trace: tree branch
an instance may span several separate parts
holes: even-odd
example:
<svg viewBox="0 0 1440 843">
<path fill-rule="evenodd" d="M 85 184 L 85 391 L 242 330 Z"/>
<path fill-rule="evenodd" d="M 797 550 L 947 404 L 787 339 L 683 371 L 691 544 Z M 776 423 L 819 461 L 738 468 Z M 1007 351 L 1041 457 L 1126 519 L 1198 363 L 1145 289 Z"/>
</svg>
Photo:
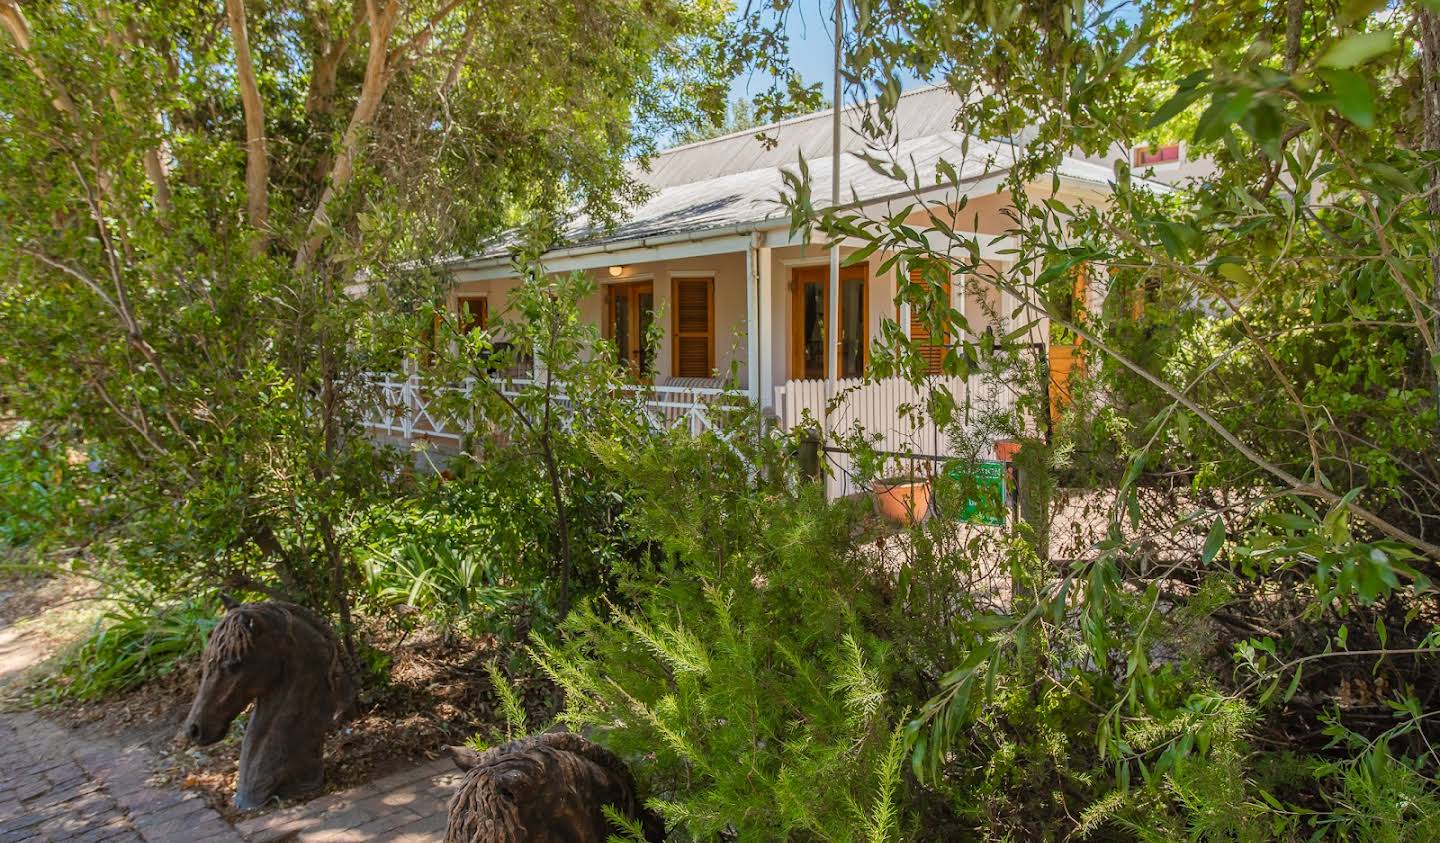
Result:
<svg viewBox="0 0 1440 843">
<path fill-rule="evenodd" d="M 40 61 L 31 50 L 32 37 L 28 22 L 15 0 L 0 0 L 0 20 L 15 42 L 23 60 L 37 78 L 51 89 L 52 102 L 58 110 L 78 120 L 79 112 L 73 100 L 62 86 L 48 77 L 41 66 Z"/>
<path fill-rule="evenodd" d="M 113 398 L 103 384 L 98 378 L 91 378 L 90 382 L 93 388 L 107 406 L 128 426 L 135 430 L 146 443 L 161 456 L 170 456 L 170 451 L 154 439 L 150 432 L 148 425 L 142 423 L 143 416 L 139 417 L 132 416 L 124 411 Z M 188 478 L 192 476 L 182 466 L 181 469 Z"/>
<path fill-rule="evenodd" d="M 463 0 L 450 0 L 429 18 L 420 30 L 390 55 L 387 60 L 392 67 L 409 53 L 423 49 L 433 37 L 437 26 L 463 2 Z"/>
<path fill-rule="evenodd" d="M 249 44 L 244 0 L 224 0 L 236 59 L 237 83 L 241 94 L 246 128 L 246 176 L 247 210 L 249 222 L 259 235 L 251 249 L 257 253 L 264 252 L 268 239 L 268 156 L 265 133 L 264 107 L 256 81 Z"/>
<path fill-rule="evenodd" d="M 340 149 L 306 231 L 306 237 L 295 257 L 295 268 L 303 270 L 309 268 L 324 239 L 324 233 L 330 224 L 329 210 L 334 198 L 350 183 L 363 134 L 372 124 L 389 81 L 390 71 L 387 60 L 387 47 L 400 7 L 400 0 L 389 0 L 382 9 L 378 0 L 366 0 L 367 17 L 369 22 L 370 38 L 366 70 L 360 94 L 341 143 Z"/>
<path fill-rule="evenodd" d="M 1426 151 L 1440 151 L 1440 16 L 1431 8 L 1422 3 L 1417 5 L 1421 46 L 1418 59 L 1421 65 L 1421 113 L 1423 122 L 1422 145 Z M 1430 257 L 1431 285 L 1431 304 L 1434 309 L 1432 333 L 1440 337 L 1440 250 Z M 1431 228 L 1434 234 L 1440 226 L 1440 189 L 1440 164 L 1432 164 L 1430 170 L 1432 190 L 1429 197 L 1428 210 L 1432 217 Z M 1436 371 L 1435 404 L 1440 408 L 1440 371 Z"/>
<path fill-rule="evenodd" d="M 1333 506 L 1342 504 L 1347 511 L 1388 537 L 1420 551 L 1433 560 L 1440 560 L 1440 546 L 1413 535 L 1372 512 L 1315 483 L 1308 483 L 1258 453 L 1207 411 L 1179 390 L 1100 339 L 1097 335 L 1073 321 L 1062 318 L 1043 302 L 1032 301 L 1012 284 L 997 276 L 992 283 L 1048 317 L 1052 323 L 1069 330 L 1155 387 L 1193 414 L 1251 463 L 1279 480 L 1298 494 L 1319 499 Z"/>
<path fill-rule="evenodd" d="M 163 214 L 168 213 L 172 207 L 172 200 L 166 172 L 158 148 L 149 145 L 142 153 L 143 165 L 153 189 L 156 209 Z M 108 14 L 102 13 L 107 23 L 111 25 L 111 30 L 106 37 L 107 44 L 119 54 L 126 47 L 133 47 L 139 42 L 133 27 L 127 24 L 122 34 L 109 18 Z M 112 85 L 107 89 L 110 98 L 118 113 L 123 117 L 129 119 L 128 110 L 118 88 Z M 153 124 L 157 118 L 153 114 L 148 117 Z"/>
</svg>

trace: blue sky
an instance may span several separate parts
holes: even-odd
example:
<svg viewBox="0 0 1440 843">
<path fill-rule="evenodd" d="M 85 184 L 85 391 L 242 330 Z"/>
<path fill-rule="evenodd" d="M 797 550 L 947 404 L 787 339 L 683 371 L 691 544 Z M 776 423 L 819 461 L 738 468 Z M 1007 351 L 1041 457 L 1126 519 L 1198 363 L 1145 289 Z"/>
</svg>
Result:
<svg viewBox="0 0 1440 843">
<path fill-rule="evenodd" d="M 831 96 L 833 83 L 833 0 L 795 0 L 787 19 L 786 31 L 789 38 L 792 63 L 807 83 L 823 82 L 825 97 Z M 768 81 L 766 77 L 745 75 L 732 83 L 732 97 L 750 97 L 764 90 Z M 915 77 L 907 76 L 901 80 L 904 91 L 925 84 Z"/>
</svg>

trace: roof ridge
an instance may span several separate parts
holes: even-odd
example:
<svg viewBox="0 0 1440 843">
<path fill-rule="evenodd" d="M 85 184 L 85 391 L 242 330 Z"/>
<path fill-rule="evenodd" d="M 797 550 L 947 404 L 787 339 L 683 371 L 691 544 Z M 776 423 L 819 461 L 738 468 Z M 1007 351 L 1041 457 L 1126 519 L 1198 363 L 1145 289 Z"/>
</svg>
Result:
<svg viewBox="0 0 1440 843">
<path fill-rule="evenodd" d="M 732 132 L 659 150 L 651 158 L 652 162 L 672 153 L 730 140 L 747 135 L 756 135 L 782 127 L 825 117 L 831 115 L 831 109 L 827 108 L 822 110 L 798 115 L 774 122 Z M 928 92 L 945 87 L 941 82 L 902 91 L 899 99 Z M 864 101 L 846 104 L 843 111 L 849 111 L 874 103 L 877 98 L 873 97 Z"/>
</svg>

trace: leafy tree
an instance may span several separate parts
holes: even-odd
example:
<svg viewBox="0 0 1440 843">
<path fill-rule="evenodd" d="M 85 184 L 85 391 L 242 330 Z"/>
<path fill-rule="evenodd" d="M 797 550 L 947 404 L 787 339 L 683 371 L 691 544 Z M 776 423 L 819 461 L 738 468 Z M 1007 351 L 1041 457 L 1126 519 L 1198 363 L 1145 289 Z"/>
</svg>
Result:
<svg viewBox="0 0 1440 843">
<path fill-rule="evenodd" d="M 371 446 L 358 426 L 367 400 L 359 374 L 396 340 L 387 315 L 417 287 L 401 279 L 417 262 L 474 251 L 525 216 L 576 202 L 599 219 L 611 218 L 637 190 L 626 178 L 622 159 L 650 149 L 656 128 L 698 119 L 722 64 L 714 41 L 725 7 L 710 0 L 482 3 L 441 0 L 326 2 L 19 3 L 3 0 L 0 60 L 0 231 L 0 386 L 16 415 L 45 424 L 64 423 L 74 440 L 93 446 L 116 510 L 126 557 L 139 575 L 170 589 L 189 590 L 218 584 L 285 595 L 338 610 L 349 635 L 348 593 L 355 583 L 349 544 L 356 512 L 387 489 L 381 479 L 393 460 Z"/>
<path fill-rule="evenodd" d="M 1098 757 L 1047 755 L 1061 777 L 1053 801 L 1081 833 L 1104 827 L 1138 838 L 1282 838 L 1360 828 L 1372 839 L 1401 839 L 1428 824 L 1440 760 L 1433 755 L 1433 610 L 1440 555 L 1437 491 L 1437 334 L 1436 197 L 1440 195 L 1440 93 L 1433 3 L 1252 2 L 1035 5 L 958 0 L 921 4 L 848 2 L 847 85 L 877 95 L 864 122 L 876 168 L 916 191 L 915 209 L 943 204 L 921 197 L 910 163 L 889 155 L 899 69 L 942 80 L 958 94 L 960 128 L 987 138 L 1021 138 L 1005 188 L 1015 197 L 1013 260 L 1002 266 L 978 260 L 979 248 L 937 212 L 920 228 L 850 210 L 817 211 L 805 178 L 794 180 L 786 198 L 796 224 L 824 239 L 861 238 L 896 260 L 1000 287 L 1082 343 L 1092 379 L 1051 438 L 1027 437 L 1028 463 L 1051 483 L 1077 474 L 1116 489 L 1104 539 L 1043 572 L 1028 598 L 973 624 L 992 630 L 945 678 L 910 730 L 916 773 L 942 788 L 973 762 L 993 774 L 996 748 L 1035 745 L 1020 723 L 1025 707 L 1058 713 L 1038 722 L 1078 741 L 1088 731 Z M 1183 135 L 1217 170 L 1174 191 L 1150 189 L 1126 156 L 1114 163 L 1114 200 L 1089 208 L 1055 191 L 1034 190 L 1072 150 L 1101 154 Z M 1083 267 L 1105 306 L 1080 316 L 1058 305 L 1052 290 Z M 958 340 L 946 353 L 946 372 L 967 375 L 1005 355 L 988 341 Z M 887 330 L 876 374 L 910 373 L 904 336 Z M 1300 776 L 1284 751 L 1325 760 L 1317 777 Z M 988 783 L 1014 798 L 1031 779 L 996 777 Z M 965 187 L 942 166 L 940 179 L 954 201 Z M 908 284 L 900 297 L 926 302 L 927 284 Z M 962 314 L 932 307 L 937 322 L 960 322 Z M 1389 797 L 1408 807 L 1395 813 L 1377 807 Z M 1032 545 L 1046 553 L 1043 520 Z M 1399 749 L 1385 725 L 1405 733 Z"/>
<path fill-rule="evenodd" d="M 712 126 L 704 126 L 684 132 L 677 140 L 682 144 L 692 143 L 757 128 L 763 124 L 757 115 L 750 100 L 743 98 L 733 98 L 728 104 L 723 121 Z"/>
</svg>

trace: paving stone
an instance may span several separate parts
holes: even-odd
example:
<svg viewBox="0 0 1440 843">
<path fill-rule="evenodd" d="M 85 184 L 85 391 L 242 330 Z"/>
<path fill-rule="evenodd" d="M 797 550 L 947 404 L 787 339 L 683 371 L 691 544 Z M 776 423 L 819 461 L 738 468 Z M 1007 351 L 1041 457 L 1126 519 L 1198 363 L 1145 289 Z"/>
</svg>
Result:
<svg viewBox="0 0 1440 843">
<path fill-rule="evenodd" d="M 123 817 L 115 817 L 100 825 L 93 826 L 88 830 L 66 841 L 66 843 L 99 843 L 128 835 L 134 835 L 134 830 Z"/>
<path fill-rule="evenodd" d="M 181 791 L 147 787 L 115 796 L 115 800 L 125 812 L 135 818 L 156 813 L 173 808 L 178 805 L 191 803 L 202 804 L 199 797 Z"/>
<path fill-rule="evenodd" d="M 96 745 L 27 711 L 0 715 L 0 843 L 51 841 L 58 843 L 193 843 L 201 838 L 215 843 L 240 843 L 244 839 L 196 795 L 147 785 L 149 754 L 136 748 Z"/>
<path fill-rule="evenodd" d="M 436 843 L 443 839 L 449 799 L 463 777 L 446 757 L 400 769 L 366 785 L 247 820 L 232 827 L 195 794 L 150 783 L 149 754 L 136 748 L 91 744 L 29 712 L 0 714 L 0 843 L 15 843 L 46 840 L 60 843 L 305 843 L 369 843 L 394 840 L 403 843 Z"/>
<path fill-rule="evenodd" d="M 363 835 L 368 840 L 377 840 L 384 839 L 393 832 L 404 832 L 419 821 L 421 817 L 403 809 L 392 810 L 388 815 L 381 816 L 354 830 Z"/>
<path fill-rule="evenodd" d="M 133 818 L 133 823 L 143 838 L 154 843 L 181 839 L 185 831 L 214 813 L 203 805 L 182 804 L 172 808 L 139 817 Z"/>
</svg>

